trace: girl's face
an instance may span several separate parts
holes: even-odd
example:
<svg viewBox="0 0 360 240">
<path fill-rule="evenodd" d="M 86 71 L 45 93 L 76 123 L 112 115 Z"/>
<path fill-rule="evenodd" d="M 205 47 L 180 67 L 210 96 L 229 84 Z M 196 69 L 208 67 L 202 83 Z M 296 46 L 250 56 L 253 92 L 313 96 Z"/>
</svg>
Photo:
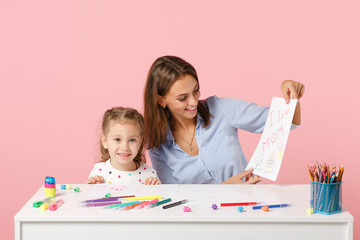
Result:
<svg viewBox="0 0 360 240">
<path fill-rule="evenodd" d="M 197 114 L 197 108 L 198 102 L 200 95 L 199 85 L 195 78 L 191 75 L 187 74 L 182 78 L 178 79 L 171 87 L 164 97 L 159 96 L 158 99 L 159 104 L 163 106 L 166 104 L 166 106 L 174 117 L 179 121 L 189 119 L 193 119 Z"/>
<path fill-rule="evenodd" d="M 142 141 L 142 137 L 139 125 L 138 123 L 129 120 L 121 124 L 120 122 L 110 121 L 109 129 L 107 134 L 102 136 L 102 143 L 104 148 L 108 150 L 111 158 L 111 165 L 118 170 L 123 171 L 132 171 L 136 170 L 136 165 L 133 160 L 137 155 L 141 146 Z"/>
</svg>

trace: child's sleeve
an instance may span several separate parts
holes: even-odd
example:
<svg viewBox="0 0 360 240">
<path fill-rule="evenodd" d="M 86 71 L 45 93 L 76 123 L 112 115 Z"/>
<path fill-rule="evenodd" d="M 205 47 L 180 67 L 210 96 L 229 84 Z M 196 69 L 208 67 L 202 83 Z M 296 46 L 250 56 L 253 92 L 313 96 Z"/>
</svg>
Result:
<svg viewBox="0 0 360 240">
<path fill-rule="evenodd" d="M 88 177 L 88 179 L 96 175 L 99 175 L 98 164 L 95 164 Z"/>
<path fill-rule="evenodd" d="M 152 171 L 153 175 L 153 177 L 159 179 L 159 178 L 155 169 L 152 169 L 153 173 Z"/>
</svg>

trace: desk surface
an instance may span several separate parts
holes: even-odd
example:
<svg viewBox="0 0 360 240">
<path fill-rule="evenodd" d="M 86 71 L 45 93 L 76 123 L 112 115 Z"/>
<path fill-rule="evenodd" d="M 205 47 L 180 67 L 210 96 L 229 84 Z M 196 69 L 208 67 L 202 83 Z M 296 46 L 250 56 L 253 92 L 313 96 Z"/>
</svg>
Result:
<svg viewBox="0 0 360 240">
<path fill-rule="evenodd" d="M 314 214 L 309 216 L 306 211 L 309 207 L 310 193 L 310 185 L 167 185 L 149 186 L 139 185 L 127 186 L 105 185 L 72 185 L 80 187 L 81 191 L 77 193 L 72 190 L 58 190 L 55 198 L 62 198 L 65 202 L 57 211 L 43 211 L 32 207 L 33 202 L 45 199 L 43 186 L 37 192 L 23 207 L 15 216 L 15 240 L 22 240 L 33 239 L 42 240 L 85 239 L 90 240 L 119 238 L 136 240 L 151 239 L 162 240 L 205 239 L 209 240 L 230 239 L 236 236 L 243 238 L 254 239 L 301 240 L 305 239 L 312 240 L 326 239 L 353 240 L 353 218 L 349 212 L 344 209 L 341 213 L 330 215 Z M 107 191 L 115 195 L 157 196 L 161 195 L 165 198 L 171 197 L 173 201 L 188 199 L 188 203 L 164 210 L 161 206 L 149 209 L 135 209 L 124 211 L 105 210 L 99 207 L 93 208 L 83 208 L 77 207 L 82 200 L 94 199 L 104 197 Z M 277 204 L 284 203 L 291 204 L 291 207 L 274 208 L 267 212 L 255 210 L 248 206 L 244 207 L 246 212 L 238 212 L 236 207 L 220 207 L 217 211 L 211 208 L 211 204 L 225 202 L 248 202 L 255 201 L 264 204 Z M 185 205 L 193 210 L 187 213 L 182 210 Z"/>
<path fill-rule="evenodd" d="M 101 185 L 72 184 L 72 187 L 79 187 L 81 192 L 77 193 L 72 190 L 60 190 L 60 185 L 57 185 L 56 198 L 62 198 L 65 202 L 57 211 L 45 211 L 32 207 L 33 202 L 39 201 L 45 198 L 43 186 L 39 189 L 14 217 L 15 222 L 67 222 L 71 221 L 92 222 L 131 222 L 135 221 L 148 222 L 260 222 L 305 222 L 330 223 L 353 223 L 353 217 L 345 208 L 341 213 L 330 215 L 315 214 L 309 215 L 306 210 L 310 207 L 310 185 L 272 185 L 268 184 L 246 185 L 167 185 L 151 186 L 137 185 L 131 186 Z M 124 211 L 105 210 L 101 207 L 85 208 L 79 207 L 79 203 L 84 200 L 100 198 L 108 191 L 114 195 L 134 194 L 138 196 L 161 195 L 165 198 L 171 197 L 173 202 L 188 198 L 188 203 L 168 209 L 157 207 L 149 209 L 135 209 Z M 256 201 L 262 205 L 287 203 L 292 205 L 284 208 L 274 208 L 267 212 L 259 210 L 254 210 L 249 206 L 244 206 L 244 212 L 239 213 L 236 207 L 219 207 L 217 211 L 211 208 L 212 203 L 230 202 Z M 187 213 L 182 210 L 184 206 L 190 207 L 192 211 Z"/>
</svg>

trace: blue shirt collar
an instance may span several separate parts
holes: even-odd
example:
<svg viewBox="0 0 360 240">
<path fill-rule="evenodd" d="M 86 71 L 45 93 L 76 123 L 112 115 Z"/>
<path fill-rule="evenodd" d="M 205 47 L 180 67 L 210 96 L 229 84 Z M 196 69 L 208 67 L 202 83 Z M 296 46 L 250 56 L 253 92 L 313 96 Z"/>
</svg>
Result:
<svg viewBox="0 0 360 240">
<path fill-rule="evenodd" d="M 169 126 L 168 129 L 166 139 L 166 144 L 168 145 L 172 144 L 175 145 L 175 141 L 171 130 Z M 198 130 L 202 123 L 203 125 L 204 121 L 202 117 L 201 118 L 200 114 L 197 114 L 197 120 L 196 131 Z M 170 125 L 169 123 L 168 126 Z"/>
</svg>

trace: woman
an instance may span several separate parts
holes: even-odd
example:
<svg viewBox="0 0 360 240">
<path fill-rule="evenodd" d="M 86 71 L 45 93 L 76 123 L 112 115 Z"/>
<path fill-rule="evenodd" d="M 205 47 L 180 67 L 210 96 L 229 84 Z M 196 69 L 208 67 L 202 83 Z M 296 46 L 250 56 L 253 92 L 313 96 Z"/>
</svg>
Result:
<svg viewBox="0 0 360 240">
<path fill-rule="evenodd" d="M 257 183 L 261 177 L 251 174 L 252 168 L 244 172 L 247 162 L 240 145 L 238 138 L 237 130 L 241 129 L 256 133 L 261 133 L 266 123 L 269 107 L 263 107 L 240 100 L 219 98 L 215 96 L 199 101 L 200 93 L 200 86 L 195 68 L 183 59 L 173 56 L 164 56 L 157 59 L 150 68 L 145 88 L 144 99 L 145 139 L 148 143 L 149 153 L 153 166 L 156 170 L 162 183 L 168 184 L 173 183 L 177 184 L 228 183 Z M 304 86 L 300 83 L 286 79 L 281 85 L 281 91 L 288 103 L 292 97 L 300 99 L 304 92 Z M 293 122 L 294 126 L 300 124 L 300 106 L 298 102 L 294 115 Z"/>
</svg>

